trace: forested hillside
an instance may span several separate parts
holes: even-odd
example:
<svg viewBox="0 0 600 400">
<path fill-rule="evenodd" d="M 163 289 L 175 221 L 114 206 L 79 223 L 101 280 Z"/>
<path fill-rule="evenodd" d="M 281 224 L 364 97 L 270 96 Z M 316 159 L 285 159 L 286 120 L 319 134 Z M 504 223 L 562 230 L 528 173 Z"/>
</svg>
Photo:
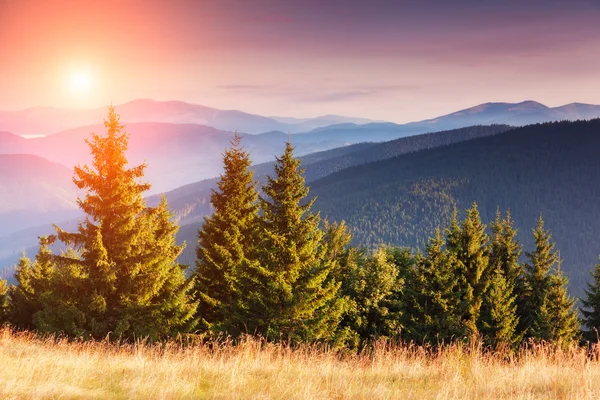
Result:
<svg viewBox="0 0 600 400">
<path fill-rule="evenodd" d="M 597 154 L 600 147 L 600 120 L 550 123 L 527 126 L 498 135 L 443 147 L 404 155 L 387 160 L 349 168 L 312 183 L 312 194 L 319 196 L 315 205 L 323 215 L 336 220 L 345 219 L 352 229 L 356 243 L 372 247 L 383 243 L 422 247 L 437 225 L 446 225 L 455 206 L 460 211 L 477 201 L 484 221 L 492 220 L 497 209 L 510 209 L 519 230 L 519 237 L 524 244 L 531 245 L 530 232 L 541 212 L 561 252 L 562 267 L 569 277 L 571 293 L 580 295 L 600 252 L 600 202 L 600 185 L 597 178 L 600 174 L 600 161 Z"/>
<path fill-rule="evenodd" d="M 396 156 L 425 149 L 433 148 L 481 137 L 489 136 L 505 132 L 512 128 L 506 125 L 493 125 L 491 126 L 477 126 L 449 131 L 437 132 L 397 139 L 392 141 L 380 143 L 362 143 L 316 153 L 300 157 L 304 168 L 306 180 L 310 182 L 349 167 L 386 159 Z M 215 188 L 217 179 L 211 179 L 188 185 L 166 193 L 170 205 L 173 209 L 177 222 L 183 225 L 178 237 L 179 241 L 185 240 L 188 244 L 195 242 L 195 233 L 201 224 L 204 217 L 212 212 L 209 198 L 211 189 Z M 256 165 L 252 167 L 259 182 L 264 182 L 267 175 L 272 174 L 273 170 L 273 162 Z M 193 249 L 188 246 L 184 251 L 181 257 L 182 262 L 187 263 L 193 261 Z M 150 204 L 158 204 L 158 195 L 149 199 Z"/>
<path fill-rule="evenodd" d="M 435 132 L 401 138 L 377 144 L 365 149 L 356 149 L 356 151 L 312 163 L 306 167 L 306 177 L 308 181 L 312 181 L 324 177 L 348 167 L 384 160 L 400 155 L 427 149 L 439 147 L 454 143 L 461 142 L 477 138 L 495 135 L 513 128 L 507 125 L 479 125 L 454 130 Z"/>
<path fill-rule="evenodd" d="M 386 159 L 399 155 L 491 135 L 498 134 L 512 128 L 505 125 L 493 125 L 491 126 L 477 126 L 449 131 L 437 132 L 403 138 L 381 143 L 361 143 L 310 154 L 300 157 L 305 172 L 305 176 L 308 182 L 318 179 L 349 167 Z M 216 187 L 216 178 L 198 182 L 184 186 L 166 193 L 169 203 L 174 210 L 178 223 L 185 224 L 200 220 L 211 211 L 208 199 L 211 189 Z M 262 182 L 273 170 L 273 161 L 253 166 L 257 180 Z M 151 204 L 158 204 L 159 196 L 154 196 L 149 199 Z M 248 147 L 243 142 L 244 148 Z"/>
</svg>

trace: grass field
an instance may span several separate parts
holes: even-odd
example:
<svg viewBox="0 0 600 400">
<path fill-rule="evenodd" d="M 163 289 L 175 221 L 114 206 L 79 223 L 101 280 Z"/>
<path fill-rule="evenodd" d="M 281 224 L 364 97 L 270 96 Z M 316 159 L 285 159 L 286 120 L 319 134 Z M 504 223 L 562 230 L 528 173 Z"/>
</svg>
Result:
<svg viewBox="0 0 600 400">
<path fill-rule="evenodd" d="M 138 345 L 117 346 L 106 342 L 70 343 L 64 340 L 38 339 L 31 334 L 15 333 L 5 329 L 0 332 L 0 399 L 187 399 L 205 398 L 217 399 L 427 399 L 479 398 L 484 399 L 511 398 L 532 399 L 537 398 L 600 399 L 600 365 L 598 359 L 577 348 L 563 351 L 541 346 L 522 351 L 514 356 L 487 354 L 479 350 L 455 346 L 432 353 L 415 346 L 389 346 L 383 343 L 367 354 L 350 355 L 315 347 L 296 349 L 249 340 L 237 346 L 183 346 L 173 343 L 163 346 Z"/>
</svg>

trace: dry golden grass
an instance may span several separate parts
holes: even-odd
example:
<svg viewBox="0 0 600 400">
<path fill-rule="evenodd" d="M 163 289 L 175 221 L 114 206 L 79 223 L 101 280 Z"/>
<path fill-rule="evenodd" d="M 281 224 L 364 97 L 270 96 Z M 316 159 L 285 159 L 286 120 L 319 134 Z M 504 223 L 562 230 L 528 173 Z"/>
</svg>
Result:
<svg viewBox="0 0 600 400">
<path fill-rule="evenodd" d="M 238 346 L 180 346 L 175 343 L 164 346 L 137 345 L 119 346 L 107 343 L 70 343 L 64 340 L 38 339 L 31 334 L 15 333 L 5 329 L 0 332 L 0 398 L 5 399 L 181 399 L 191 398 L 230 399 L 442 399 L 467 398 L 495 399 L 504 398 L 535 399 L 539 398 L 600 399 L 600 362 L 582 349 L 574 348 L 563 351 L 541 346 L 525 350 L 514 356 L 485 354 L 479 350 L 452 346 L 432 354 L 418 347 L 378 345 L 370 354 L 349 355 L 312 347 L 293 349 L 249 339 Z"/>
</svg>

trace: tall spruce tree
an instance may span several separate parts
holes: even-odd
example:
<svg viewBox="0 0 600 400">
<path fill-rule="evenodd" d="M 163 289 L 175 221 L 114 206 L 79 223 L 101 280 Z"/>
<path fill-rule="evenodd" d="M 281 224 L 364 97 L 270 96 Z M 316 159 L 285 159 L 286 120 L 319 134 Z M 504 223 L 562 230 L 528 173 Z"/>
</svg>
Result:
<svg viewBox="0 0 600 400">
<path fill-rule="evenodd" d="M 334 263 L 334 267 L 329 275 L 328 279 L 340 282 L 340 287 L 336 299 L 340 298 L 343 301 L 338 305 L 343 305 L 344 311 L 343 316 L 331 341 L 335 345 L 341 345 L 351 348 L 358 348 L 362 339 L 356 329 L 356 320 L 359 306 L 356 297 L 355 286 L 358 269 L 362 267 L 365 256 L 364 249 L 357 248 L 350 245 L 352 238 L 351 232 L 343 220 L 340 224 L 336 222 L 330 223 L 325 219 L 324 224 L 325 235 L 323 240 L 327 250 L 325 256 L 327 261 Z"/>
<path fill-rule="evenodd" d="M 521 338 L 517 331 L 519 318 L 517 312 L 516 294 L 514 292 L 514 288 L 506 278 L 506 274 L 501 265 L 497 264 L 496 268 L 491 274 L 489 287 L 485 294 L 480 319 L 480 331 L 483 337 L 484 343 L 493 347 L 502 347 L 507 346 L 512 349 L 520 342 Z"/>
<path fill-rule="evenodd" d="M 39 237 L 39 250 L 33 263 L 25 254 L 20 258 L 16 268 L 14 277 L 17 284 L 10 288 L 8 293 L 9 301 L 8 315 L 9 319 L 14 326 L 21 329 L 32 329 L 35 327 L 34 320 L 34 315 L 43 309 L 44 299 L 52 293 L 53 289 L 53 282 L 55 270 L 55 264 L 52 258 L 52 253 L 50 247 L 55 242 L 55 236 Z"/>
<path fill-rule="evenodd" d="M 574 339 L 579 328 L 579 322 L 574 309 L 574 300 L 569 297 L 566 292 L 567 278 L 561 273 L 560 268 L 552 269 L 560 263 L 559 255 L 555 250 L 555 245 L 551 240 L 551 233 L 544 228 L 544 219 L 540 216 L 533 232 L 535 247 L 533 252 L 527 253 L 528 261 L 525 265 L 525 277 L 524 281 L 525 291 L 525 312 L 521 317 L 524 325 L 521 329 L 526 338 L 531 338 L 535 340 L 558 341 L 566 342 Z"/>
<path fill-rule="evenodd" d="M 533 252 L 526 252 L 528 260 L 525 264 L 524 291 L 524 312 L 521 316 L 521 323 L 522 327 L 519 331 L 523 332 L 526 338 L 534 338 L 539 339 L 544 323 L 543 317 L 540 313 L 545 303 L 550 284 L 549 274 L 554 264 L 558 263 L 558 256 L 554 249 L 554 243 L 551 242 L 551 236 L 550 232 L 544 229 L 544 222 L 542 216 L 540 216 L 536 226 L 533 230 L 533 235 L 535 248 Z"/>
<path fill-rule="evenodd" d="M 389 249 L 381 248 L 370 255 L 362 253 L 354 260 L 354 268 L 346 278 L 343 283 L 344 294 L 350 299 L 350 307 L 341 324 L 343 328 L 348 328 L 355 336 L 354 346 L 359 345 L 363 341 L 371 338 L 393 336 L 400 322 L 390 311 L 390 299 L 397 297 L 403 286 L 403 281 L 399 279 L 399 270 L 390 253 Z"/>
<path fill-rule="evenodd" d="M 600 335 L 600 263 L 599 261 L 591 272 L 592 282 L 587 284 L 588 287 L 586 291 L 586 298 L 581 300 L 583 307 L 581 311 L 584 321 L 584 325 L 589 331 L 587 335 L 586 335 L 589 340 L 597 340 Z"/>
<path fill-rule="evenodd" d="M 506 281 L 508 287 L 516 288 L 524 273 L 523 266 L 518 262 L 522 252 L 522 245 L 516 240 L 517 231 L 514 227 L 514 223 L 512 220 L 510 211 L 506 211 L 506 217 L 502 218 L 498 209 L 494 222 L 490 226 L 492 234 L 490 245 L 490 256 L 489 263 L 492 269 L 500 266 Z"/>
<path fill-rule="evenodd" d="M 69 233 L 57 228 L 58 239 L 75 250 L 54 257 L 57 269 L 54 291 L 56 295 L 44 303 L 44 309 L 36 314 L 36 326 L 43 331 L 62 331 L 68 334 L 85 337 L 104 338 L 108 335 L 119 338 L 147 337 L 153 340 L 190 329 L 196 324 L 193 317 L 196 307 L 189 299 L 190 282 L 185 278 L 185 267 L 175 262 L 183 247 L 175 244 L 176 225 L 172 221 L 164 196 L 157 207 L 147 207 L 142 195 L 151 185 L 137 182 L 143 175 L 146 164 L 127 168 L 126 152 L 128 144 L 128 134 L 124 132 L 114 108 L 110 107 L 104 124 L 107 129 L 107 136 L 92 133 L 92 140 L 87 141 L 93 157 L 92 166 L 76 167 L 74 181 L 77 188 L 87 190 L 84 199 L 78 199 L 78 204 L 87 217 L 79 225 L 77 232 Z"/>
<path fill-rule="evenodd" d="M 538 326 L 537 337 L 540 339 L 558 343 L 567 344 L 572 342 L 580 337 L 581 322 L 576 311 L 575 306 L 576 300 L 567 294 L 568 279 L 561 271 L 559 263 L 556 269 L 551 272 L 549 276 L 549 286 L 546 300 L 539 313 L 539 319 L 541 323 Z"/>
<path fill-rule="evenodd" d="M 315 199 L 304 202 L 309 190 L 306 186 L 299 160 L 294 157 L 292 144 L 288 141 L 283 155 L 277 158 L 275 166 L 275 177 L 269 177 L 263 188 L 265 196 L 259 199 L 263 214 L 260 220 L 260 242 L 257 248 L 259 264 L 249 265 L 242 276 L 244 297 L 240 301 L 245 318 L 247 332 L 257 333 L 275 340 L 307 341 L 328 338 L 334 333 L 343 314 L 342 299 L 336 299 L 340 283 L 330 277 L 336 266 L 327 259 L 328 248 L 324 240 L 324 232 L 319 228 L 320 216 L 310 211 Z"/>
<path fill-rule="evenodd" d="M 198 236 L 196 269 L 194 273 L 195 283 L 194 291 L 199 303 L 198 312 L 202 330 L 223 331 L 234 334 L 241 330 L 244 322 L 238 306 L 239 296 L 239 288 L 238 277 L 250 263 L 255 263 L 258 217 L 258 210 L 256 185 L 253 179 L 253 172 L 249 169 L 251 165 L 250 154 L 241 147 L 241 137 L 237 133 L 231 142 L 231 147 L 225 151 L 223 160 L 224 172 L 217 184 L 218 189 L 211 192 L 211 202 L 214 208 L 214 213 L 206 218 Z"/>
<path fill-rule="evenodd" d="M 348 295 L 345 289 L 349 282 L 350 277 L 354 273 L 359 250 L 351 245 L 352 236 L 348 227 L 344 221 L 331 223 L 327 220 L 323 220 L 323 224 L 324 236 L 322 241 L 322 245 L 325 249 L 324 258 L 324 263 L 329 264 L 330 271 L 326 282 L 338 282 L 340 286 L 335 297 L 330 300 L 330 304 L 322 309 L 320 312 L 329 314 L 332 319 L 329 324 L 337 324 L 337 327 L 329 341 L 336 347 L 348 346 L 352 347 L 356 340 L 356 335 L 350 328 L 342 324 L 343 319 L 351 312 L 353 304 L 352 300 Z"/>
<path fill-rule="evenodd" d="M 462 291 L 466 305 L 467 305 L 463 319 L 464 324 L 470 335 L 474 337 L 478 334 L 478 325 L 483 298 L 489 284 L 490 277 L 489 262 L 488 235 L 484 232 L 486 227 L 481 221 L 476 202 L 467 212 L 461 226 L 458 222 L 455 210 L 446 238 L 447 250 L 455 256 L 459 266 L 459 271 L 464 277 Z"/>
<path fill-rule="evenodd" d="M 458 271 L 458 265 L 455 254 L 449 252 L 443 249 L 444 243 L 439 227 L 434 236 L 430 238 L 425 250 L 425 254 L 417 254 L 416 261 L 407 278 L 404 299 L 404 311 L 403 316 L 406 339 L 420 344 L 427 343 L 434 345 L 446 343 L 463 338 L 466 332 L 462 319 L 465 311 L 465 305 L 461 291 L 462 282 L 460 280 L 465 278 Z"/>
<path fill-rule="evenodd" d="M 506 212 L 506 216 L 503 220 L 498 210 L 495 219 L 491 224 L 490 258 L 489 262 L 491 274 L 489 286 L 484 298 L 480 320 L 481 332 L 487 344 L 493 346 L 508 346 L 513 347 L 522 340 L 517 330 L 518 320 L 517 306 L 521 288 L 520 282 L 524 272 L 518 261 L 522 250 L 521 246 L 516 239 L 517 232 L 514 228 L 510 213 Z"/>
</svg>

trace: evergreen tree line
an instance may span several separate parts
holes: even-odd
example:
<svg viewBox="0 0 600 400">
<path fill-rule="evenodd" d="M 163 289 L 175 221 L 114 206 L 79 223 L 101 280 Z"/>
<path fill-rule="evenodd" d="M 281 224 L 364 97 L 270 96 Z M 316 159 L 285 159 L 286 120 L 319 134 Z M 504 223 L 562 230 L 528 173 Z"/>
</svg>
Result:
<svg viewBox="0 0 600 400">
<path fill-rule="evenodd" d="M 289 141 L 282 156 L 276 158 L 273 174 L 259 191 L 253 178 L 249 153 L 244 150 L 237 135 L 224 155 L 224 172 L 210 198 L 215 212 L 207 218 L 198 234 L 196 266 L 186 278 L 187 267 L 176 262 L 183 247 L 175 244 L 176 225 L 172 221 L 165 198 L 157 207 L 147 207 L 141 194 L 150 188 L 140 181 L 146 164 L 128 169 L 125 155 L 129 138 L 112 107 L 105 122 L 107 136 L 93 134 L 89 144 L 93 158 L 92 166 L 75 167 L 74 183 L 87 194 L 77 202 L 86 215 L 73 234 L 56 227 L 56 235 L 40 238 L 40 249 L 34 260 L 22 257 L 15 272 L 16 285 L 10 287 L 0 280 L 0 318 L 17 328 L 84 338 L 129 340 L 137 338 L 160 340 L 188 333 L 235 338 L 247 334 L 290 343 L 319 341 L 356 348 L 375 338 L 383 337 L 433 345 L 481 338 L 488 347 L 513 347 L 532 339 L 568 344 L 580 338 L 580 323 L 573 299 L 566 294 L 567 278 L 561 273 L 559 256 L 541 217 L 533 231 L 535 247 L 525 254 L 525 263 L 520 262 L 522 250 L 509 211 L 503 217 L 499 212 L 488 233 L 474 204 L 460 221 L 456 212 L 446 229 L 438 228 L 422 252 L 412 253 L 409 249 L 384 247 L 374 252 L 351 246 L 351 235 L 344 222 L 330 223 L 311 210 L 314 200 L 309 197 L 302 170 Z M 592 331 L 600 325 L 600 263 L 593 273 L 583 314 L 586 326 Z M 62 242 L 67 248 L 58 255 L 51 252 L 54 242 Z"/>
</svg>

